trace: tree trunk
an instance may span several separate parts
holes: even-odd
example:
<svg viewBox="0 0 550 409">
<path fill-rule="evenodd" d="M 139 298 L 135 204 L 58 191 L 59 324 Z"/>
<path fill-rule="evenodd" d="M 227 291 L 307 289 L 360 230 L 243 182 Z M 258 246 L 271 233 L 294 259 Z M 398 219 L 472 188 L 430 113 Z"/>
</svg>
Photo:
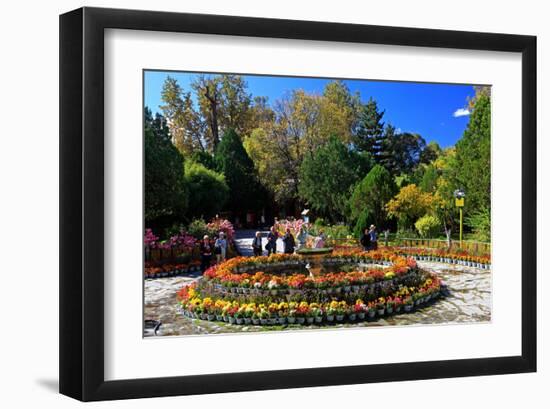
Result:
<svg viewBox="0 0 550 409">
<path fill-rule="evenodd" d="M 447 241 L 447 246 L 448 250 L 450 250 L 452 245 L 451 238 L 451 233 L 452 231 L 450 227 L 447 227 L 446 223 L 444 227 L 445 228 L 445 232 Z"/>
<path fill-rule="evenodd" d="M 209 86 L 205 86 L 205 96 L 208 100 L 210 104 L 210 125 L 212 136 L 213 151 L 215 151 L 219 142 L 218 117 L 218 113 L 217 109 L 218 107 L 217 98 L 216 94 L 211 92 Z"/>
</svg>

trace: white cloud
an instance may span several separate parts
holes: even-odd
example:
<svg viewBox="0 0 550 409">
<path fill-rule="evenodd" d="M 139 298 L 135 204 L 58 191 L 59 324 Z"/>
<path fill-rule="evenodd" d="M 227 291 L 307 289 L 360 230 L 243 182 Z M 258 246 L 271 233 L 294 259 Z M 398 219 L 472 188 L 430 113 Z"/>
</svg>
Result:
<svg viewBox="0 0 550 409">
<path fill-rule="evenodd" d="M 459 117 L 466 116 L 470 115 L 470 111 L 467 109 L 463 108 L 459 108 L 453 113 L 453 117 Z"/>
</svg>

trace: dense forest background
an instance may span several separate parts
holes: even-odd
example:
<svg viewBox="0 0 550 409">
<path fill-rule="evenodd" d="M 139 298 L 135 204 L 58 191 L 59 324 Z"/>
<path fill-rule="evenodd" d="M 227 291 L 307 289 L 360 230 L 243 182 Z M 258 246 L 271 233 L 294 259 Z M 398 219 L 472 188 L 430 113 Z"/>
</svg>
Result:
<svg viewBox="0 0 550 409">
<path fill-rule="evenodd" d="M 427 143 L 420 134 L 399 131 L 398 125 L 385 122 L 384 113 L 373 98 L 363 100 L 358 93 L 352 93 L 343 81 L 330 81 L 319 95 L 297 89 L 270 104 L 266 97 L 251 95 L 242 76 L 235 75 L 197 75 L 189 89 L 183 89 L 173 77 L 167 77 L 162 90 L 161 115 L 145 107 L 145 226 L 167 234 L 202 219 L 207 220 L 218 214 L 223 215 L 239 226 L 256 228 L 262 218 L 268 225 L 275 218 L 299 217 L 304 208 L 312 209 L 310 215 L 328 225 L 340 225 L 356 235 L 369 224 L 405 235 L 437 237 L 456 233 L 458 214 L 452 193 L 459 188 L 466 193 L 465 222 L 470 237 L 483 241 L 490 241 L 490 144 L 491 114 L 490 87 L 475 87 L 475 96 L 463 103 L 471 113 L 467 128 L 455 146 L 443 149 L 435 142 Z"/>
</svg>

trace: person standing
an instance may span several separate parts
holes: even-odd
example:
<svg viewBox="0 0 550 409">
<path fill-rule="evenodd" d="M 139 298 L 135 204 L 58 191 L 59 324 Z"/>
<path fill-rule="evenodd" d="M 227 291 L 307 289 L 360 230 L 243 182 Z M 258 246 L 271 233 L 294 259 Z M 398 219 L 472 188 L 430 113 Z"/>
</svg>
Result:
<svg viewBox="0 0 550 409">
<path fill-rule="evenodd" d="M 323 230 L 320 230 L 319 233 L 318 237 L 316 239 L 314 248 L 325 248 L 326 236 Z"/>
<path fill-rule="evenodd" d="M 376 250 L 377 248 L 377 237 L 376 226 L 372 225 L 371 224 L 369 231 L 371 245 L 371 249 Z"/>
<path fill-rule="evenodd" d="M 203 272 L 210 267 L 212 256 L 212 246 L 210 242 L 208 234 L 207 236 L 206 234 L 200 244 L 201 264 L 201 271 Z"/>
<path fill-rule="evenodd" d="M 366 227 L 360 239 L 360 242 L 364 250 L 365 251 L 369 251 L 371 246 L 371 241 L 370 230 L 367 228 Z"/>
<path fill-rule="evenodd" d="M 215 249 L 215 252 L 218 264 L 225 260 L 226 259 L 227 247 L 227 240 L 225 239 L 225 235 L 222 231 L 221 233 L 220 231 L 219 236 L 216 240 L 214 245 Z"/>
<path fill-rule="evenodd" d="M 289 228 L 286 229 L 286 234 L 284 235 L 282 239 L 284 246 L 284 253 L 287 254 L 292 254 L 294 253 L 295 245 L 295 240 Z"/>
<path fill-rule="evenodd" d="M 306 244 L 307 234 L 302 226 L 299 231 L 296 238 L 298 242 L 298 249 L 303 248 L 304 248 Z"/>
<path fill-rule="evenodd" d="M 254 256 L 261 256 L 263 252 L 262 249 L 262 241 L 261 232 L 257 231 L 254 238 L 253 239 L 252 244 L 253 252 Z"/>
<path fill-rule="evenodd" d="M 275 226 L 272 226 L 269 233 L 268 234 L 267 238 L 268 242 L 266 245 L 266 249 L 268 252 L 268 256 L 273 253 L 274 255 L 277 251 L 277 244 L 278 234 L 275 228 Z"/>
</svg>

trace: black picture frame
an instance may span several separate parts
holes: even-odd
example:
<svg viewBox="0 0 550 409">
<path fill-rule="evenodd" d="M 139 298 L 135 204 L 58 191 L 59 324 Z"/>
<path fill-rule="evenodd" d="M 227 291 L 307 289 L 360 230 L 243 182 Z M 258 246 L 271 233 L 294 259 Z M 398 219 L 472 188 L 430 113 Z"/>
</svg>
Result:
<svg viewBox="0 0 550 409">
<path fill-rule="evenodd" d="M 60 15 L 60 392 L 79 400 L 88 401 L 319 386 L 532 372 L 536 371 L 536 91 L 536 37 L 532 36 L 393 27 L 226 16 L 93 8 L 82 8 Z M 521 328 L 522 352 L 519 356 L 317 368 L 108 381 L 104 377 L 104 65 L 104 29 L 118 29 L 197 33 L 257 37 L 478 50 L 516 52 L 522 55 L 522 190 L 521 253 L 522 257 L 521 288 L 522 324 Z"/>
</svg>

